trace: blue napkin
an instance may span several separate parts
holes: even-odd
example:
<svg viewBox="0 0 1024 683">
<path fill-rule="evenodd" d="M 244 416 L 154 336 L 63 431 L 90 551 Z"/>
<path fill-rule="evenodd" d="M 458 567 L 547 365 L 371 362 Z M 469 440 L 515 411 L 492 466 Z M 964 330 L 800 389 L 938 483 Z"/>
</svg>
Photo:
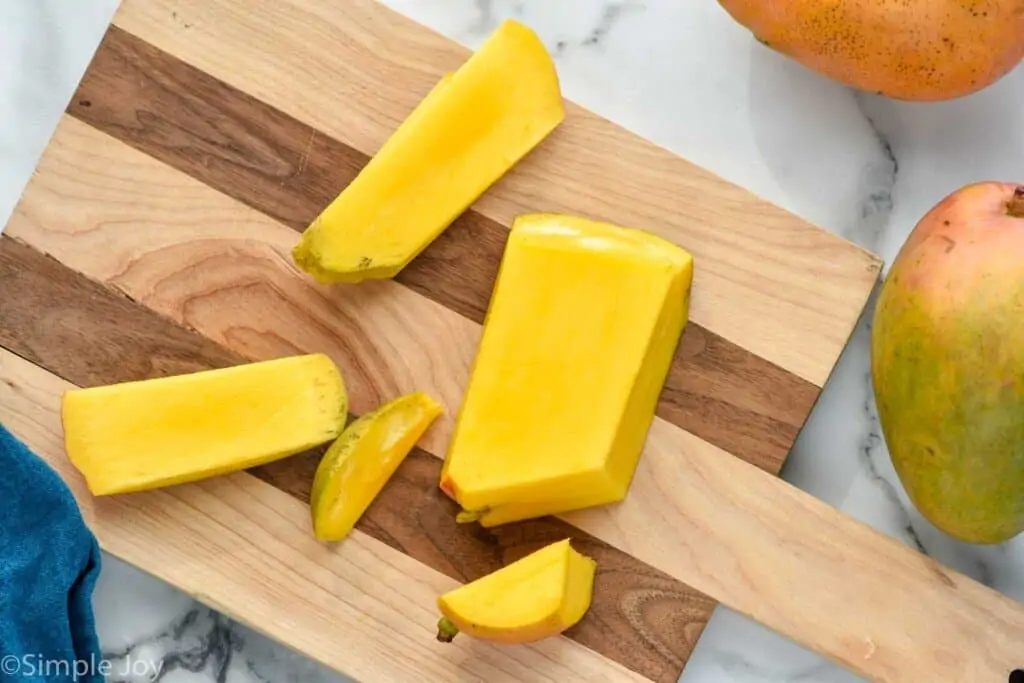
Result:
<svg viewBox="0 0 1024 683">
<path fill-rule="evenodd" d="M 42 460 L 0 425 L 0 679 L 28 683 L 104 683 L 103 667 L 91 604 L 93 588 L 100 570 L 101 556 L 96 539 L 84 523 L 75 499 L 61 478 Z"/>
</svg>

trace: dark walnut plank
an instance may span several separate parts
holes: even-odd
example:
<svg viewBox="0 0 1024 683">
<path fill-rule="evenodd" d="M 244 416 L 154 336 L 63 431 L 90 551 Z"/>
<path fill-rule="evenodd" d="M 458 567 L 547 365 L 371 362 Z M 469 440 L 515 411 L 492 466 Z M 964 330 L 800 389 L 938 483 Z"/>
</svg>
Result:
<svg viewBox="0 0 1024 683">
<path fill-rule="evenodd" d="M 5 235 L 0 235 L 0 340 L 0 345 L 27 360 L 79 386 L 106 384 L 233 366 L 242 361 L 238 355 L 165 318 L 116 291 L 88 279 L 55 260 Z"/>
<path fill-rule="evenodd" d="M 489 529 L 454 522 L 459 507 L 437 489 L 442 461 L 417 448 L 413 451 L 359 523 L 358 528 L 393 547 L 461 581 L 471 581 L 545 545 L 569 536 L 578 550 L 594 558 L 598 564 L 593 605 L 585 619 L 565 634 L 655 681 L 676 681 L 714 608 L 716 602 L 618 550 L 556 518 L 526 521 Z M 266 465 L 254 471 L 257 476 L 307 502 L 310 486 L 318 460 L 313 455 Z"/>
<path fill-rule="evenodd" d="M 109 30 L 68 109 L 71 115 L 301 232 L 330 200 L 355 177 L 369 159 L 362 153 L 163 52 L 113 25 Z M 820 389 L 690 321 L 687 326 L 658 408 L 658 416 L 772 473 L 778 473 Z M 507 228 L 471 210 L 462 216 L 396 278 L 402 284 L 477 322 L 482 324 L 507 236 Z"/>
<path fill-rule="evenodd" d="M 666 575 L 553 517 L 490 528 L 454 523 L 457 506 L 437 489 L 442 461 L 416 448 L 357 525 L 360 530 L 441 572 L 462 581 L 472 580 L 555 539 L 571 536 L 579 549 L 599 561 L 594 603 L 586 618 L 566 635 L 655 681 L 675 682 L 715 606 L 714 601 Z M 249 360 L 176 323 L 7 236 L 0 236 L 0 345 L 72 383 L 86 387 L 236 365 Z M 323 452 L 322 448 L 251 470 L 253 474 L 307 503 L 314 470 Z"/>
</svg>

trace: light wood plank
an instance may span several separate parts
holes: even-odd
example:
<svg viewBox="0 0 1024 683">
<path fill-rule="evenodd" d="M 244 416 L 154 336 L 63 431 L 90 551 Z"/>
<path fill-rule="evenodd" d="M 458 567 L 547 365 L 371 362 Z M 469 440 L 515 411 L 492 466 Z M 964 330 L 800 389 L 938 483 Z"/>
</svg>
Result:
<svg viewBox="0 0 1024 683">
<path fill-rule="evenodd" d="M 664 422 L 654 424 L 631 493 L 622 505 L 580 511 L 563 516 L 572 524 L 674 576 L 706 594 L 876 683 L 1005 683 L 1011 670 L 1024 665 L 1024 605 L 936 562 L 788 484 L 725 454 L 712 446 Z M 651 533 L 635 533 L 638 528 L 651 529 Z"/>
<path fill-rule="evenodd" d="M 1014 666 L 1022 666 L 1019 644 L 1024 641 L 1024 607 L 951 571 L 662 420 L 656 418 L 629 497 L 623 504 L 564 516 L 576 526 L 870 678 L 883 683 L 930 681 L 1001 683 Z M 13 234 L 95 278 L 118 286 L 139 300 L 232 347 L 260 353 L 303 350 L 303 340 L 339 337 L 347 349 L 371 347 L 376 339 L 386 339 L 387 351 L 371 364 L 399 390 L 434 390 L 450 407 L 458 404 L 458 393 L 438 382 L 470 363 L 474 333 L 460 316 L 449 320 L 427 300 L 386 296 L 351 297 L 345 318 L 309 325 L 300 317 L 265 313 L 271 300 L 260 293 L 286 291 L 299 310 L 308 305 L 306 290 L 315 286 L 296 278 L 281 250 L 286 228 L 124 146 L 115 165 L 103 154 L 97 154 L 98 167 L 118 169 L 99 182 L 73 166 L 31 185 L 11 227 Z M 434 337 L 467 340 L 439 353 L 423 350 Z M 406 354 L 427 353 L 429 360 L 416 360 L 420 374 L 400 369 Z M 438 327 L 425 336 L 414 321 L 424 317 Z M 367 312 L 384 301 L 395 314 L 374 316 Z M 448 431 L 429 445 L 436 454 L 442 453 Z M 250 272 L 243 265 L 254 258 L 266 266 Z M 102 191 L 112 195 L 109 202 L 91 202 Z M 205 298 L 216 300 L 204 314 Z"/>
<path fill-rule="evenodd" d="M 479 201 L 474 208 L 508 227 L 517 213 L 540 210 L 578 213 L 660 233 L 695 253 L 696 261 L 692 317 L 703 326 L 820 386 L 830 373 L 881 270 L 878 258 L 769 204 L 703 170 L 578 107 L 569 106 L 567 121 L 546 141 Z M 375 151 L 442 73 L 458 67 L 468 50 L 370 0 L 125 0 L 114 23 L 224 81 L 369 154 Z"/>
<path fill-rule="evenodd" d="M 0 421 L 57 471 L 70 486 L 89 525 L 105 549 L 128 562 L 140 566 L 204 602 L 339 671 L 365 681 L 551 681 L 646 681 L 643 677 L 566 638 L 559 637 L 524 646 L 497 647 L 465 637 L 448 646 L 435 642 L 436 596 L 458 584 L 360 532 L 334 547 L 316 542 L 309 529 L 308 508 L 290 496 L 244 473 L 141 494 L 94 499 L 64 453 L 59 411 L 61 394 L 72 385 L 0 348 Z"/>
</svg>

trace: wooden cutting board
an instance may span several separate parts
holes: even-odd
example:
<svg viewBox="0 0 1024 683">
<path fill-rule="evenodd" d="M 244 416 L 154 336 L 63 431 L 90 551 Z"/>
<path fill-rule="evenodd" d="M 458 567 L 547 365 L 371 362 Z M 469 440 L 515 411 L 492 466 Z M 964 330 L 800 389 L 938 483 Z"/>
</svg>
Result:
<svg viewBox="0 0 1024 683">
<path fill-rule="evenodd" d="M 0 241 L 0 418 L 66 477 L 104 548 L 322 662 L 365 681 L 676 680 L 712 611 L 722 573 L 746 571 L 735 557 L 685 540 L 698 523 L 672 512 L 673 496 L 700 498 L 702 476 L 738 480 L 776 475 L 868 300 L 881 260 L 574 105 L 552 136 L 485 195 L 394 281 L 320 287 L 293 266 L 288 253 L 304 227 L 352 178 L 441 75 L 461 65 L 469 51 L 370 0 L 124 0 Z M 696 266 L 691 315 L 630 498 L 619 507 L 486 529 L 454 523 L 455 506 L 436 489 L 441 461 L 471 362 L 509 224 L 517 213 L 565 211 L 656 232 L 693 252 Z M 328 548 L 311 539 L 306 504 L 318 453 L 305 454 L 254 471 L 161 491 L 95 500 L 66 461 L 61 442 L 58 399 L 63 389 L 179 373 L 310 351 L 329 352 L 343 370 L 357 415 L 407 390 L 426 390 L 448 408 L 345 543 Z M 599 563 L 595 600 L 587 618 L 563 637 L 524 647 L 496 648 L 462 639 L 445 648 L 432 640 L 435 595 L 568 534 Z M 737 607 L 755 614 L 756 590 Z M 751 549 L 771 537 L 750 528 Z M 723 526 L 758 522 L 725 516 Z"/>
</svg>

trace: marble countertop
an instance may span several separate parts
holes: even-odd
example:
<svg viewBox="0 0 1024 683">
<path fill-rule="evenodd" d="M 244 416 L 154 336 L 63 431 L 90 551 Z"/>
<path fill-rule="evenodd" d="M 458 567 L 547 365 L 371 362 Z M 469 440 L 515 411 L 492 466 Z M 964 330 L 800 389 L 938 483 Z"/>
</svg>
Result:
<svg viewBox="0 0 1024 683">
<path fill-rule="evenodd" d="M 504 18 L 513 15 L 536 29 L 555 55 L 566 96 L 787 209 L 872 250 L 890 262 L 920 216 L 950 191 L 977 180 L 1024 181 L 1024 67 L 975 96 L 947 103 L 902 103 L 852 92 L 809 71 L 758 44 L 713 2 L 679 2 L 672 0 L 386 0 L 394 8 L 473 48 Z M 1024 600 L 1024 536 L 1006 545 L 982 548 L 957 544 L 935 530 L 914 511 L 895 476 L 879 429 L 868 378 L 868 310 L 800 437 L 782 476 L 787 480 L 911 546 L 1019 600 Z M 113 664 L 111 680 L 151 680 L 158 669 L 161 681 L 327 681 L 344 680 L 193 601 L 188 597 L 108 556 L 94 600 L 102 643 Z M 7 220 L 118 3 L 114 0 L 7 0 L 0 4 L 0 226 Z M 718 608 L 681 680 L 687 683 L 849 682 L 859 679 L 727 609 Z"/>
</svg>

